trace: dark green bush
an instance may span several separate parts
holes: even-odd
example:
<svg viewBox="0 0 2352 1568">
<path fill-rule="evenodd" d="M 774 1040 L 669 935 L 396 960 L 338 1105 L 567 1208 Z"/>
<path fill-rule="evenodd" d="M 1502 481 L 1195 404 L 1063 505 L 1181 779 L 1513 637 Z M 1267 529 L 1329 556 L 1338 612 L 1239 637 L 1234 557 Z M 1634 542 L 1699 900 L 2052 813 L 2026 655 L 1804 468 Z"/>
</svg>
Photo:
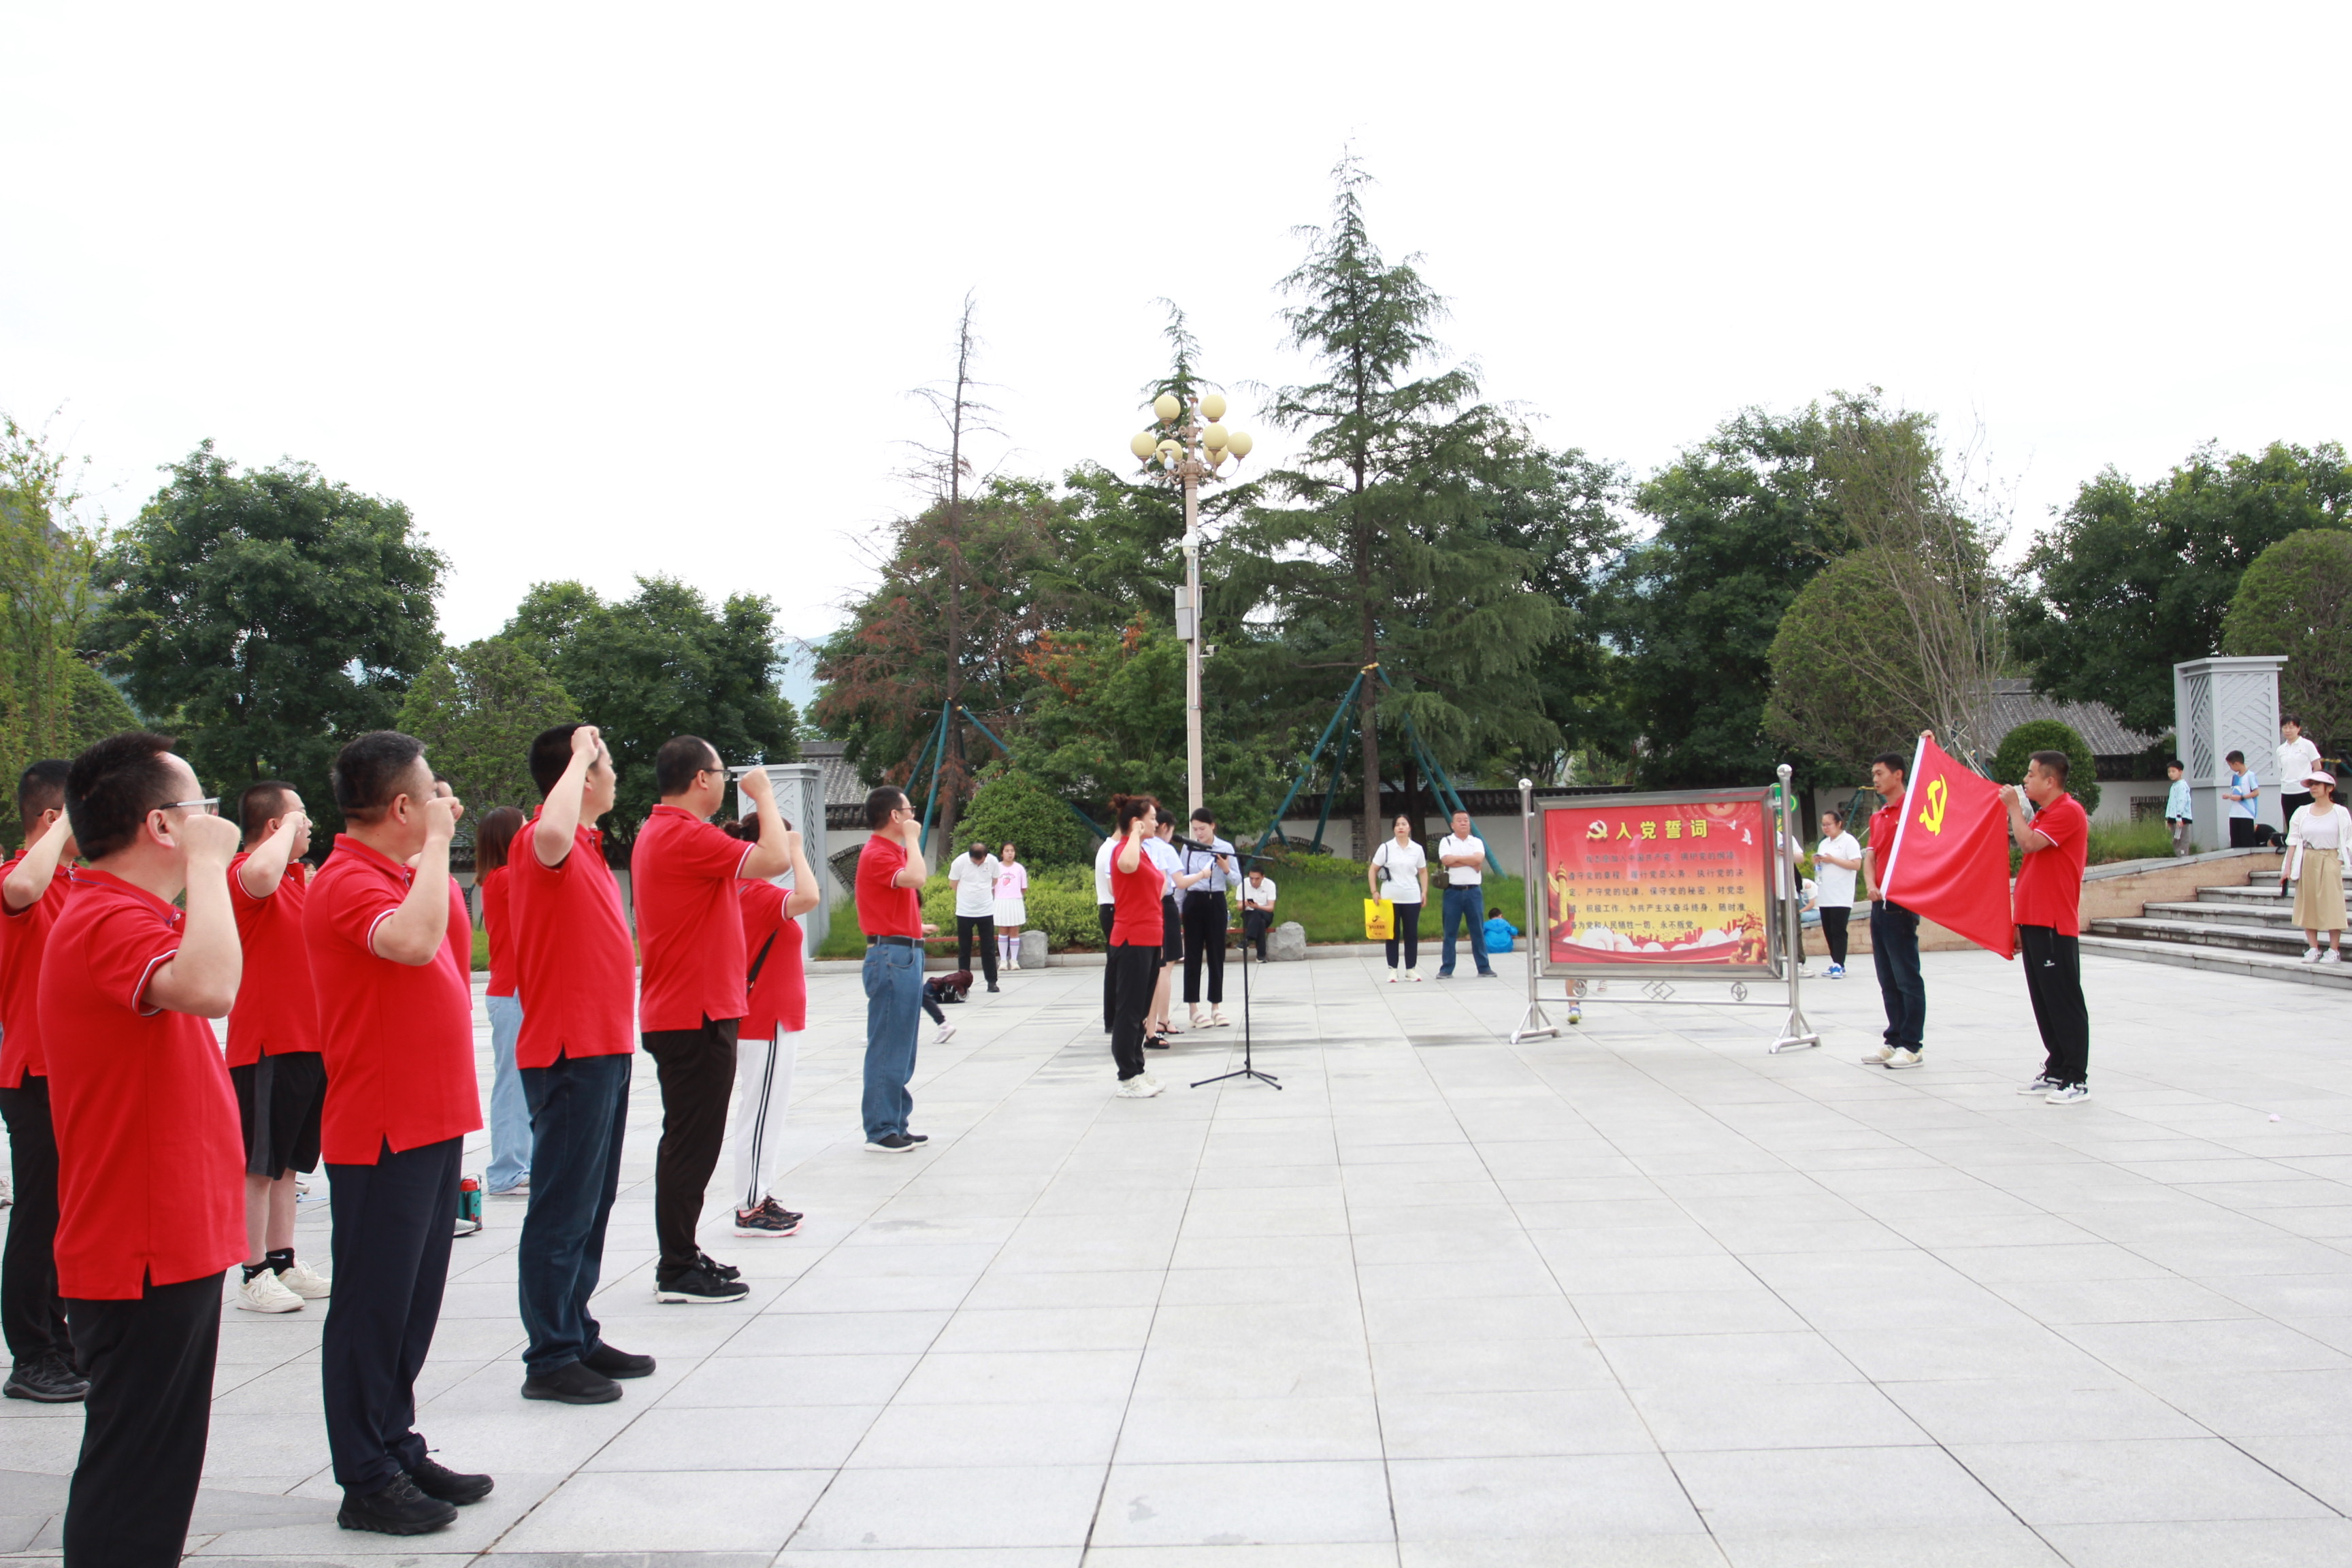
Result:
<svg viewBox="0 0 2352 1568">
<path fill-rule="evenodd" d="M 2058 751 L 2066 753 L 2070 761 L 2068 789 L 2088 813 L 2095 811 L 2101 796 L 2094 759 L 2081 735 L 2061 721 L 2035 719 L 2015 727 L 2001 742 L 1991 766 L 1991 775 L 1999 784 L 2021 784 L 2032 752 Z"/>
</svg>

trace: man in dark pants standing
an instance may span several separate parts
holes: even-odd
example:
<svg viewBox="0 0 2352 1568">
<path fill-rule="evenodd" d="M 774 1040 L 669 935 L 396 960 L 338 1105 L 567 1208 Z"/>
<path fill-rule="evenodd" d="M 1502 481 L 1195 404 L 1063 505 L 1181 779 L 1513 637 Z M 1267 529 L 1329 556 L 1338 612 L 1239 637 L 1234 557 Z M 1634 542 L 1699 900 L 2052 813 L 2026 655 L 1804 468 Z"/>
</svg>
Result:
<svg viewBox="0 0 2352 1568">
<path fill-rule="evenodd" d="M 1863 1057 L 1864 1062 L 1893 1069 L 1916 1067 L 1923 1060 L 1926 996 L 1919 958 L 1918 915 L 1878 895 L 1880 876 L 1895 842 L 1907 801 L 1907 760 L 1892 752 L 1879 754 L 1872 763 L 1872 784 L 1885 803 L 1870 818 L 1870 841 L 1864 853 L 1864 876 L 1871 900 L 1870 929 L 1874 963 L 1888 1022 L 1880 1049 Z"/>
<path fill-rule="evenodd" d="M 72 763 L 65 805 L 77 843 L 91 859 L 49 935 L 38 984 L 38 1026 L 58 1136 L 60 1215 L 54 1252 L 76 1352 L 89 1381 L 80 1449 L 63 1524 L 63 1560 L 75 1568 L 174 1568 L 181 1559 L 206 1449 L 225 1270 L 244 1253 L 242 1154 L 236 1108 L 220 1048 L 206 1020 L 226 1016 L 236 1000 L 242 963 L 226 870 L 239 839 L 234 825 L 213 815 L 191 768 L 161 735 L 131 731 L 95 743 Z"/>
<path fill-rule="evenodd" d="M 320 1342 L 323 1411 L 335 1478 L 345 1494 L 336 1520 L 342 1528 L 407 1536 L 440 1528 L 494 1489 L 489 1476 L 456 1473 L 431 1458 L 415 1427 L 415 1382 L 429 1352 L 446 1287 L 464 1135 L 483 1126 L 474 1062 L 470 981 L 472 936 L 464 897 L 448 868 L 449 846 L 462 806 L 431 772 L 415 738 L 391 731 L 362 733 L 341 748 L 330 775 L 346 828 L 307 891 L 302 916 L 328 1081 L 320 1142 L 331 1181 L 334 1291 Z"/>
<path fill-rule="evenodd" d="M 787 838 L 764 769 L 746 773 L 742 791 L 760 815 L 761 840 L 748 843 L 710 825 L 708 818 L 724 804 L 728 772 L 714 748 L 698 736 L 678 736 L 663 743 L 654 763 L 659 799 L 632 847 L 633 891 L 642 957 L 639 1020 L 644 1047 L 657 1064 L 665 1120 L 656 1163 L 656 1302 L 699 1305 L 741 1300 L 750 1289 L 730 1274 L 720 1274 L 700 1250 L 696 1237 L 709 1184 L 720 1150 L 738 1066 L 738 1033 L 748 1006 L 747 958 L 737 885 L 742 879 L 763 879 L 793 869 Z"/>
<path fill-rule="evenodd" d="M 2081 986 L 2079 959 L 2079 905 L 2087 846 L 2088 816 L 2065 788 L 2071 762 L 2063 751 L 2032 752 L 2022 786 L 2004 786 L 2001 795 L 2009 812 L 2011 837 L 2023 854 L 2013 894 L 2013 910 L 2029 994 L 2046 1051 L 2042 1071 L 2018 1092 L 2042 1095 L 2050 1105 L 2073 1104 L 2087 1099 L 2088 1016 Z"/>
<path fill-rule="evenodd" d="M 1204 870 L 1209 874 L 1181 894 L 1180 911 L 1183 942 L 1183 991 L 1192 1027 L 1229 1025 L 1222 1007 L 1225 951 L 1231 918 L 1228 895 L 1235 867 L 1232 844 L 1217 835 L 1217 820 L 1212 809 L 1202 805 L 1191 813 L 1191 838 L 1181 851 L 1181 859 L 1187 875 Z M 1202 964 L 1208 971 L 1207 997 L 1213 1015 L 1205 1020 L 1201 1013 Z"/>
<path fill-rule="evenodd" d="M 14 1363 L 1 1393 L 11 1398 L 66 1404 L 84 1397 L 89 1385 L 75 1366 L 63 1298 L 58 1289 L 55 1243 L 58 1215 L 58 1155 L 47 1068 L 37 1043 L 37 989 L 41 956 L 67 899 L 77 847 L 64 807 L 68 762 L 35 762 L 21 776 L 16 798 L 26 847 L 0 868 L 0 1115 L 8 1129 L 14 1194 L 5 1253 L 0 1255 L 0 1326 Z"/>
</svg>

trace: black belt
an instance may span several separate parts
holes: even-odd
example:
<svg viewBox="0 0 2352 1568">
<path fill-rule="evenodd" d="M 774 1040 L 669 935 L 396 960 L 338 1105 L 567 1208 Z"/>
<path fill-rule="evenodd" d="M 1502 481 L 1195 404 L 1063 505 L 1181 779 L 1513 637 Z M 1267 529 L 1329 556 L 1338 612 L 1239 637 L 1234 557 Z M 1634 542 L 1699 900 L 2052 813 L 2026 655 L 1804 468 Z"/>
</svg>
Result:
<svg viewBox="0 0 2352 1568">
<path fill-rule="evenodd" d="M 893 945 L 918 948 L 921 946 L 920 939 L 898 935 L 869 935 L 866 939 L 868 948 L 877 945 Z"/>
</svg>

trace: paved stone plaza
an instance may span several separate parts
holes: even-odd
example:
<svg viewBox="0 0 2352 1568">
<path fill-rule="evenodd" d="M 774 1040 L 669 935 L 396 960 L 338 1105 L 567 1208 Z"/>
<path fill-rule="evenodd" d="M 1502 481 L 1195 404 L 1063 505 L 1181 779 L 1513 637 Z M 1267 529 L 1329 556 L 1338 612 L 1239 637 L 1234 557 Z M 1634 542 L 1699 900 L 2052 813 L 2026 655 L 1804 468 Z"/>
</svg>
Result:
<svg viewBox="0 0 2352 1568">
<path fill-rule="evenodd" d="M 1472 979 L 1390 988 L 1359 959 L 1260 970 L 1260 1058 L 1285 1084 L 1181 1088 L 1238 1057 L 1237 1030 L 1188 1037 L 1152 1068 L 1174 1088 L 1158 1100 L 1114 1100 L 1095 968 L 1023 972 L 957 1011 L 953 1044 L 924 1047 L 915 1088 L 924 1152 L 870 1154 L 855 1130 L 864 1000 L 852 973 L 815 979 L 782 1195 L 811 1216 L 795 1239 L 738 1242 L 715 1217 L 704 1239 L 756 1287 L 746 1305 L 689 1309 L 652 1303 L 651 1170 L 659 1100 L 643 1058 L 601 1313 L 612 1342 L 662 1360 L 617 1405 L 583 1409 L 522 1402 L 512 1255 L 522 1205 L 494 1201 L 486 1234 L 459 1241 L 420 1426 L 448 1464 L 495 1472 L 499 1489 L 444 1534 L 404 1542 L 337 1531 L 320 1418 L 316 1308 L 280 1319 L 226 1312 L 207 1482 L 190 1549 L 209 1562 L 708 1565 L 920 1564 L 927 1568 L 1604 1564 L 2300 1565 L 2352 1561 L 2352 1052 L 2336 993 L 2111 960 L 2090 962 L 2094 1100 L 2061 1109 L 2011 1092 L 2040 1063 L 2017 970 L 1975 953 L 1929 956 L 1929 1065 L 1898 1075 L 1857 1065 L 1879 1018 L 1868 973 L 1806 988 L 1827 1048 L 1769 1058 L 1770 1011 L 1596 1005 L 1568 1039 L 1509 1046 L 1520 989 Z M 0 1549 L 51 1555 L 79 1415 L 13 1402 L 0 1407 Z M 305 1208 L 303 1247 L 324 1251 L 324 1205 Z"/>
</svg>

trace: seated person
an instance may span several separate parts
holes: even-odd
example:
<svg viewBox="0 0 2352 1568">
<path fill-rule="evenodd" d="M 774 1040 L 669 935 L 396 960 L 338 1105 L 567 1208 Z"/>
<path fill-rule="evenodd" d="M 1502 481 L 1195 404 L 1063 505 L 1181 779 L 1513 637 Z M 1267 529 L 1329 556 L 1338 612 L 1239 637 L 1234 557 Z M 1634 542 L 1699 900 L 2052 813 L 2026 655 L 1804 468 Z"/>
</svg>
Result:
<svg viewBox="0 0 2352 1568">
<path fill-rule="evenodd" d="M 1491 954 L 1516 952 L 1515 940 L 1519 933 L 1517 929 L 1504 918 L 1499 908 L 1490 906 L 1482 930 L 1486 952 Z"/>
</svg>

